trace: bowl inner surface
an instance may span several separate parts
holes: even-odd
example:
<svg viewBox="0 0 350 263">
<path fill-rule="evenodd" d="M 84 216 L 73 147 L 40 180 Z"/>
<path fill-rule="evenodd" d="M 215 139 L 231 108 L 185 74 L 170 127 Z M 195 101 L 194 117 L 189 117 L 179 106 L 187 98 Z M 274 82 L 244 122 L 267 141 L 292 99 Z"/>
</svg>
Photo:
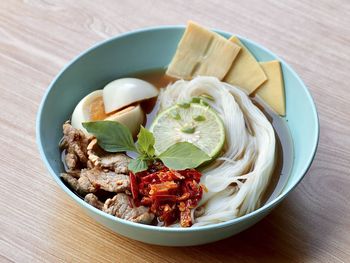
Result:
<svg viewBox="0 0 350 263">
<path fill-rule="evenodd" d="M 64 190 L 79 203 L 89 209 L 115 220 L 141 227 L 151 227 L 166 231 L 165 228 L 143 225 L 125 221 L 108 215 L 88 205 L 63 184 L 58 174 L 63 171 L 58 143 L 62 136 L 62 123 L 70 118 L 72 112 L 77 103 L 86 95 L 94 90 L 103 88 L 107 83 L 120 77 L 144 70 L 166 67 L 171 59 L 184 30 L 184 26 L 168 26 L 141 30 L 118 36 L 95 46 L 79 56 L 63 69 L 51 84 L 41 103 L 37 118 L 37 140 L 42 157 L 51 174 Z M 303 177 L 310 165 L 314 156 L 318 142 L 319 128 L 317 113 L 312 99 L 306 87 L 297 75 L 286 63 L 271 52 L 256 43 L 240 37 L 243 42 L 259 61 L 277 59 L 281 61 L 285 85 L 287 113 L 286 117 L 293 141 L 294 149 L 294 159 L 292 172 L 280 196 L 276 198 L 257 210 L 245 216 L 226 222 L 205 227 L 208 228 L 228 224 L 233 221 L 240 221 L 272 206 L 283 198 Z M 224 32 L 216 31 L 226 37 L 232 36 Z M 182 232 L 190 229 L 181 229 Z"/>
</svg>

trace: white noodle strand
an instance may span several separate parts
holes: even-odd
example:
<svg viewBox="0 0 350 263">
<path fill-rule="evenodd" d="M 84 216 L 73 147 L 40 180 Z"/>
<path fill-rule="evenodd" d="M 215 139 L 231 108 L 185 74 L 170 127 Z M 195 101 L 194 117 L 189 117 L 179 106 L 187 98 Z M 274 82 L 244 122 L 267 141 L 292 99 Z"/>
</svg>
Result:
<svg viewBox="0 0 350 263">
<path fill-rule="evenodd" d="M 273 128 L 263 113 L 256 107 L 245 93 L 237 88 L 212 77 L 198 77 L 190 81 L 180 80 L 169 86 L 161 93 L 158 102 L 161 110 L 165 109 L 178 102 L 190 101 L 194 97 L 207 94 L 213 97 L 214 101 L 207 101 L 210 105 L 219 115 L 225 124 L 226 140 L 223 154 L 203 170 L 201 181 L 209 191 L 204 193 L 200 205 L 204 205 L 205 209 L 204 214 L 196 218 L 193 226 L 198 226 L 227 221 L 251 212 L 259 207 L 263 194 L 267 187 L 275 165 L 275 137 Z"/>
</svg>

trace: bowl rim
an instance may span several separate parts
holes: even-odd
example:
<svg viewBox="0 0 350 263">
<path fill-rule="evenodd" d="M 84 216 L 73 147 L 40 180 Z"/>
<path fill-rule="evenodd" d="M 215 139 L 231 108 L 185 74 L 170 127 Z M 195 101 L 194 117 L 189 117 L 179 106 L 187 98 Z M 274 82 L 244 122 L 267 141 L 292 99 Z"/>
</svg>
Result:
<svg viewBox="0 0 350 263">
<path fill-rule="evenodd" d="M 120 223 L 129 227 L 135 227 L 140 229 L 161 232 L 184 232 L 184 233 L 210 230 L 224 228 L 254 217 L 263 212 L 270 210 L 285 198 L 300 182 L 304 177 L 311 166 L 316 153 L 319 141 L 320 127 L 319 122 L 319 118 L 316 107 L 309 90 L 296 72 L 281 58 L 263 46 L 251 40 L 237 34 L 233 34 L 228 32 L 211 28 L 214 31 L 226 37 L 228 36 L 235 35 L 244 42 L 251 44 L 257 47 L 280 61 L 282 65 L 290 71 L 295 76 L 297 80 L 306 92 L 307 99 L 308 99 L 312 108 L 312 114 L 316 129 L 316 133 L 313 137 L 312 146 L 312 153 L 304 164 L 301 170 L 300 175 L 296 182 L 292 185 L 283 189 L 284 193 L 282 193 L 272 200 L 261 207 L 246 215 L 227 221 L 203 226 L 186 228 L 172 227 L 162 227 L 137 223 L 122 219 L 108 214 L 90 205 L 78 196 L 65 185 L 50 165 L 45 155 L 41 138 L 41 119 L 46 100 L 57 80 L 63 75 L 66 70 L 80 59 L 87 54 L 100 47 L 118 39 L 141 33 L 156 31 L 181 29 L 185 29 L 187 25 L 165 25 L 157 26 L 147 27 L 122 33 L 105 40 L 98 42 L 75 57 L 64 66 L 51 82 L 45 92 L 40 104 L 36 118 L 36 141 L 42 159 L 53 178 L 67 194 L 81 206 L 100 216 L 117 223 Z"/>
</svg>

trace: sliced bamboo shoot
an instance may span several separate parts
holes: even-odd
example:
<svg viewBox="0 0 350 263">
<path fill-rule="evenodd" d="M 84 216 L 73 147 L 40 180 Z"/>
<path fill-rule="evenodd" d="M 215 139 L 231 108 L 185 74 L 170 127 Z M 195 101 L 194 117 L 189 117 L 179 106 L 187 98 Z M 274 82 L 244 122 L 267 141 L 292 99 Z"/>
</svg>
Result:
<svg viewBox="0 0 350 263">
<path fill-rule="evenodd" d="M 254 57 L 250 52 L 240 41 L 236 36 L 232 36 L 229 40 L 241 47 L 241 51 L 239 53 L 237 57 L 234 61 L 231 68 L 225 77 L 224 81 L 232 85 L 237 86 L 245 90 L 249 94 L 253 93 L 259 86 L 267 80 L 266 76 L 260 65 Z"/>
<path fill-rule="evenodd" d="M 264 71 L 267 76 L 268 80 L 257 89 L 256 94 L 262 98 L 270 107 L 280 115 L 283 116 L 285 115 L 285 93 L 284 88 L 283 77 L 280 62 L 276 60 L 273 61 L 263 62 L 260 63 Z"/>
<path fill-rule="evenodd" d="M 199 75 L 204 76 L 214 76 L 221 80 L 226 75 L 238 53 L 241 50 L 239 46 L 216 33 L 210 31 L 203 27 L 202 27 L 195 23 L 189 22 L 182 38 L 180 41 L 175 54 L 167 70 L 166 74 L 170 76 L 187 80 Z"/>
</svg>

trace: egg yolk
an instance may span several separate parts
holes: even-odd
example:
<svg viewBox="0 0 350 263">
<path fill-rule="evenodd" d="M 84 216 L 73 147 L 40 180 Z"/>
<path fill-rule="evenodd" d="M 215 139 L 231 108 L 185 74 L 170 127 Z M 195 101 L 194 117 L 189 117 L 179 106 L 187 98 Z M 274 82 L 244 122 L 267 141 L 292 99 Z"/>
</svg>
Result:
<svg viewBox="0 0 350 263">
<path fill-rule="evenodd" d="M 91 121 L 103 120 L 107 117 L 110 116 L 106 114 L 104 108 L 104 104 L 102 96 L 96 98 L 91 102 L 89 112 Z"/>
</svg>

